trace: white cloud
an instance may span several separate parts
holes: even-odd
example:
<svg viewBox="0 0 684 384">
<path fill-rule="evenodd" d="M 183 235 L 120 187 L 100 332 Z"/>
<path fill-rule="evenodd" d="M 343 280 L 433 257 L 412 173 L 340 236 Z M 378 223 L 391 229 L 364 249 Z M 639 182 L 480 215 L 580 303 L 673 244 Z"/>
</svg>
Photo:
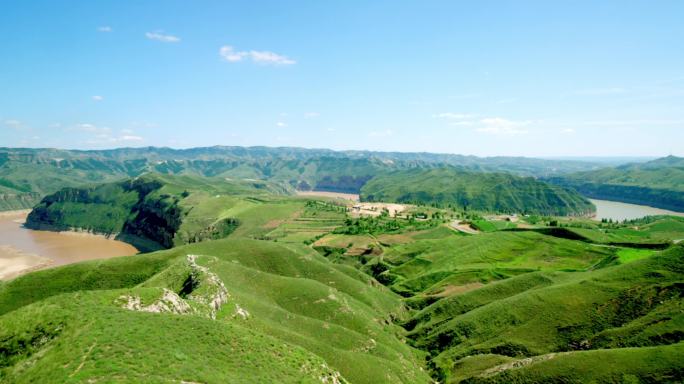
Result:
<svg viewBox="0 0 684 384">
<path fill-rule="evenodd" d="M 394 132 L 390 129 L 385 129 L 387 130 L 379 131 L 373 131 L 369 132 L 368 136 L 371 137 L 387 137 L 392 136 Z"/>
<path fill-rule="evenodd" d="M 250 60 L 255 63 L 261 64 L 282 65 L 289 65 L 296 64 L 296 61 L 284 56 L 268 51 L 237 51 L 231 46 L 226 45 L 221 47 L 219 51 L 220 56 L 227 62 L 239 62 L 245 60 Z"/>
<path fill-rule="evenodd" d="M 515 135 L 528 133 L 529 132 L 523 128 L 531 123 L 531 121 L 513 121 L 498 117 L 491 118 L 485 118 L 478 121 L 481 127 L 476 129 L 477 132 L 499 135 Z"/>
<path fill-rule="evenodd" d="M 316 112 L 308 112 L 304 113 L 304 118 L 309 119 L 316 118 L 320 116 L 320 113 Z"/>
<path fill-rule="evenodd" d="M 109 26 L 101 26 L 96 29 L 100 32 L 108 33 L 113 31 L 113 29 Z"/>
<path fill-rule="evenodd" d="M 232 46 L 222 46 L 219 51 L 220 56 L 225 60 L 229 62 L 237 62 L 242 60 L 246 56 L 246 52 L 235 52 Z"/>
<path fill-rule="evenodd" d="M 72 130 L 76 130 L 85 132 L 100 133 L 106 133 L 110 131 L 110 129 L 106 127 L 99 127 L 93 124 L 87 123 L 80 123 L 70 129 Z"/>
<path fill-rule="evenodd" d="M 485 133 L 499 135 L 510 135 L 525 134 L 529 132 L 523 128 L 532 123 L 531 121 L 513 121 L 498 117 L 492 117 L 478 118 L 478 114 L 445 112 L 432 115 L 433 118 L 436 118 L 448 120 L 450 126 L 461 127 L 476 127 L 475 131 Z"/>
<path fill-rule="evenodd" d="M 104 97 L 99 95 L 94 95 L 93 97 L 92 95 L 92 100 L 96 101 L 97 102 L 104 100 Z"/>
<path fill-rule="evenodd" d="M 571 128 L 566 128 L 561 131 L 561 132 L 565 134 L 572 134 L 576 133 L 575 129 Z"/>
<path fill-rule="evenodd" d="M 136 141 L 134 142 L 144 141 L 144 138 L 140 137 L 142 136 L 132 135 L 124 135 L 118 138 L 117 137 L 117 141 Z"/>
<path fill-rule="evenodd" d="M 167 43 L 176 43 L 180 42 L 180 38 L 169 34 L 165 34 L 159 31 L 157 32 L 148 32 L 144 35 L 149 39 L 159 41 Z"/>
<path fill-rule="evenodd" d="M 284 122 L 279 121 L 279 122 L 276 123 L 276 126 L 281 127 L 286 127 L 289 125 Z"/>
<path fill-rule="evenodd" d="M 125 134 L 117 136 L 112 135 L 106 132 L 95 134 L 92 138 L 86 141 L 87 144 L 94 145 L 124 145 L 128 143 L 136 143 L 143 142 L 144 138 L 140 136 L 136 135 L 129 134 Z"/>
</svg>

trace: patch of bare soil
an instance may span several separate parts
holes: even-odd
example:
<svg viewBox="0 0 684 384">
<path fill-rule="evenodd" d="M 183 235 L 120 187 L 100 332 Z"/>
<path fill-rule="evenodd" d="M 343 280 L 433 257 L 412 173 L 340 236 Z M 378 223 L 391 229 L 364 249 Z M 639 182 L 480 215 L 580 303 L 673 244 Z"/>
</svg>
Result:
<svg viewBox="0 0 684 384">
<path fill-rule="evenodd" d="M 479 234 L 480 232 L 472 227 L 467 223 L 462 222 L 458 220 L 454 221 L 450 223 L 451 228 L 452 228 L 458 231 L 469 234 Z"/>
<path fill-rule="evenodd" d="M 477 289 L 483 286 L 484 284 L 477 282 L 472 283 L 468 283 L 463 285 L 449 285 L 445 286 L 443 290 L 431 296 L 440 297 L 445 297 L 457 294 L 461 294 L 469 291 Z"/>
<path fill-rule="evenodd" d="M 386 210 L 390 217 L 398 216 L 399 214 L 407 209 L 407 205 L 402 204 L 390 203 L 357 203 L 352 207 L 351 212 L 352 216 L 356 217 L 363 216 L 380 216 L 382 212 Z"/>
<path fill-rule="evenodd" d="M 480 376 L 486 377 L 495 375 L 501 372 L 511 369 L 523 367 L 538 362 L 552 359 L 557 356 L 557 353 L 550 353 L 548 354 L 526 358 L 503 364 L 494 367 L 486 370 Z"/>
</svg>

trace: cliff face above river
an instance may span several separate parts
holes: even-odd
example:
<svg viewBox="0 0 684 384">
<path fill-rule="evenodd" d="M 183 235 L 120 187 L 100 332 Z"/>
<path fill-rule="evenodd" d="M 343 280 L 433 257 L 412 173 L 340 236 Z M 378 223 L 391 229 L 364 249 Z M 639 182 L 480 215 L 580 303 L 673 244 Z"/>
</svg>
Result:
<svg viewBox="0 0 684 384">
<path fill-rule="evenodd" d="M 32 229 L 55 230 L 59 231 L 70 230 L 77 230 L 103 234 L 120 238 L 146 249 L 168 248 L 173 246 L 173 238 L 181 223 L 182 213 L 179 203 L 182 197 L 160 192 L 164 184 L 152 177 L 142 177 L 126 181 L 85 188 L 66 188 L 44 198 L 27 217 L 26 226 Z"/>
<path fill-rule="evenodd" d="M 274 196 L 283 191 L 280 185 L 267 182 L 247 181 L 228 181 L 222 178 L 200 178 L 192 176 L 177 176 L 153 174 L 146 175 L 128 180 L 81 188 L 65 188 L 42 199 L 29 215 L 26 222 L 27 228 L 57 231 L 83 231 L 107 235 L 129 243 L 143 251 L 153 250 L 226 237 L 241 225 L 240 220 L 229 215 L 221 214 L 221 209 L 248 195 L 253 197 L 264 195 Z"/>
</svg>

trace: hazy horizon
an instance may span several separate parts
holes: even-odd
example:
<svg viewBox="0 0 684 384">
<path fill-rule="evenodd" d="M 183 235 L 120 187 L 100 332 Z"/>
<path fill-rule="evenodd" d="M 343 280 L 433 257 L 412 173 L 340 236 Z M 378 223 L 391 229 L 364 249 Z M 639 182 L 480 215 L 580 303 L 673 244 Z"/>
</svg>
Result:
<svg viewBox="0 0 684 384">
<path fill-rule="evenodd" d="M 514 155 L 492 155 L 484 156 L 472 154 L 441 152 L 419 151 L 402 151 L 380 150 L 358 149 L 336 149 L 320 147 L 283 146 L 253 145 L 242 146 L 238 145 L 227 145 L 218 144 L 214 145 L 190 147 L 164 146 L 147 145 L 143 146 L 126 146 L 103 148 L 94 148 L 42 147 L 38 146 L 34 147 L 27 146 L 7 147 L 0 147 L 0 148 L 19 149 L 42 150 L 88 151 L 111 151 L 131 149 L 144 149 L 149 148 L 179 150 L 178 151 L 205 148 L 217 148 L 228 147 L 283 149 L 288 148 L 314 151 L 319 150 L 323 151 L 346 152 L 392 153 L 401 153 L 406 154 L 417 153 L 422 153 L 438 155 L 448 155 L 485 158 L 490 157 L 518 157 L 548 160 L 596 161 L 616 161 L 620 160 L 629 161 L 633 160 L 638 161 L 647 161 L 669 156 L 674 156 L 670 154 L 662 156 L 634 156 L 624 155 L 602 156 L 536 156 Z"/>
<path fill-rule="evenodd" d="M 11 147 L 90 149 L 149 146 L 187 148 L 218 145 L 320 148 L 342 150 L 445 153 L 480 156 L 657 158 L 671 155 L 684 156 L 684 26 L 681 22 L 684 3 L 676 1 L 593 2 L 586 1 L 563 4 L 537 1 L 522 3 L 506 1 L 470 4 L 441 1 L 324 2 L 203 2 L 167 1 L 162 8 L 158 2 L 59 2 L 31 0 L 0 5 L 0 44 L 5 53 L 0 65 L 0 145 Z"/>
</svg>

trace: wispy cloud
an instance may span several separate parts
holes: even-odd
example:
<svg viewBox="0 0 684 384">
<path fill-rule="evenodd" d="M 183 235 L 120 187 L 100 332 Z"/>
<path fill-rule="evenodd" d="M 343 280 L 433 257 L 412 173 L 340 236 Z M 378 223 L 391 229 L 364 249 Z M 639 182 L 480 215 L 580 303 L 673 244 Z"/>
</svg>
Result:
<svg viewBox="0 0 684 384">
<path fill-rule="evenodd" d="M 221 47 L 218 54 L 226 61 L 231 63 L 240 62 L 244 60 L 250 60 L 255 63 L 261 64 L 280 65 L 291 65 L 296 64 L 296 61 L 285 56 L 268 51 L 257 51 L 253 50 L 247 51 L 237 51 L 231 46 L 226 45 Z"/>
<path fill-rule="evenodd" d="M 92 100 L 97 102 L 105 100 L 104 99 L 104 97 L 99 95 L 94 95 L 93 97 L 92 95 Z"/>
<path fill-rule="evenodd" d="M 527 134 L 529 130 L 523 129 L 531 123 L 531 121 L 514 121 L 498 117 L 491 118 L 484 118 L 478 122 L 482 125 L 475 131 L 483 133 L 499 135 L 512 135 Z"/>
<path fill-rule="evenodd" d="M 374 137 L 378 138 L 383 137 L 388 137 L 393 135 L 395 133 L 390 129 L 385 129 L 387 130 L 377 131 L 372 131 L 368 133 L 369 138 L 370 137 Z"/>
<path fill-rule="evenodd" d="M 276 126 L 281 127 L 287 127 L 288 125 L 287 123 L 280 121 L 276 123 Z"/>
<path fill-rule="evenodd" d="M 99 146 L 102 145 L 122 145 L 143 142 L 144 138 L 135 134 L 134 130 L 126 129 L 120 130 L 118 134 L 112 133 L 110 128 L 106 127 L 99 127 L 95 125 L 87 123 L 82 123 L 72 128 L 72 130 L 76 130 L 89 133 L 91 134 L 90 138 L 85 141 L 86 144 Z"/>
<path fill-rule="evenodd" d="M 113 31 L 113 29 L 109 26 L 101 26 L 97 28 L 98 33 L 99 32 L 108 33 Z"/>
<path fill-rule="evenodd" d="M 561 130 L 561 133 L 566 134 L 572 134 L 576 133 L 576 130 L 572 128 L 566 128 Z"/>
<path fill-rule="evenodd" d="M 164 34 L 161 30 L 156 32 L 148 32 L 144 35 L 149 39 L 167 43 L 176 43 L 180 42 L 180 38 L 176 36 L 168 34 Z"/>
<path fill-rule="evenodd" d="M 74 130 L 78 131 L 94 133 L 98 133 L 102 134 L 110 132 L 110 129 L 107 127 L 102 127 L 89 123 L 81 123 L 74 126 L 68 128 L 68 130 Z"/>
<path fill-rule="evenodd" d="M 442 113 L 434 114 L 431 117 L 447 120 L 450 126 L 463 127 L 474 127 L 476 132 L 498 135 L 516 135 L 528 133 L 528 130 L 524 128 L 532 123 L 532 121 L 514 121 L 499 117 L 485 117 L 479 118 L 478 114 L 466 113 L 459 113 L 446 112 Z"/>
<path fill-rule="evenodd" d="M 117 137 L 117 141 L 126 142 L 137 142 L 144 141 L 144 138 L 140 136 L 134 135 L 124 135 L 118 138 Z"/>
<path fill-rule="evenodd" d="M 320 116 L 320 113 L 316 112 L 307 112 L 305 113 L 304 114 L 304 118 L 309 119 L 311 119 L 316 118 Z"/>
</svg>

